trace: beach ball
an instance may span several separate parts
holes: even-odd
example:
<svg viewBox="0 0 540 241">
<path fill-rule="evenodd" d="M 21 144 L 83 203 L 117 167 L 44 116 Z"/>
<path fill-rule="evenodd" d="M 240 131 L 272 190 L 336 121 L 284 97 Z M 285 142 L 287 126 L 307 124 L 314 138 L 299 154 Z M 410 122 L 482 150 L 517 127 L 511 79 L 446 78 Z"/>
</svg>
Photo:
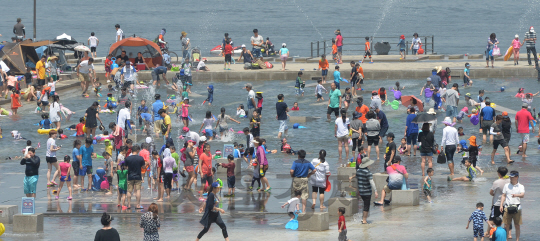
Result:
<svg viewBox="0 0 540 241">
<path fill-rule="evenodd" d="M 0 225 L 0 237 L 5 231 L 5 227 L 1 222 Z"/>
<path fill-rule="evenodd" d="M 505 91 L 505 87 L 504 86 L 500 88 L 500 91 L 503 92 Z"/>
<path fill-rule="evenodd" d="M 96 140 L 93 140 L 93 143 L 94 145 L 98 143 L 97 142 Z"/>
<path fill-rule="evenodd" d="M 495 108 L 496 108 L 496 104 L 494 103 L 492 103 L 491 102 L 490 107 Z"/>
<path fill-rule="evenodd" d="M 422 48 L 418 49 L 418 54 L 424 54 L 424 49 L 420 49 Z"/>
</svg>

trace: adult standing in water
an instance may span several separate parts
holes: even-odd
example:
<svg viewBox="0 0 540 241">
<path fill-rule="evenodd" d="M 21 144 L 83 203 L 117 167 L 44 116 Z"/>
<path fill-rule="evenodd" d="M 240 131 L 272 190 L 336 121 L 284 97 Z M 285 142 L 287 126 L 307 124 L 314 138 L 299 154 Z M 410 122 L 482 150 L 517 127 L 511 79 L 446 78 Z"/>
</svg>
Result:
<svg viewBox="0 0 540 241">
<path fill-rule="evenodd" d="M 406 119 L 406 124 L 404 136 L 406 137 L 407 148 L 409 157 L 411 154 L 411 147 L 413 147 L 413 151 L 415 157 L 416 155 L 417 144 L 418 136 L 418 124 L 416 123 L 412 123 L 412 121 L 416 116 L 414 107 L 412 107 L 408 109 L 408 115 Z"/>
<path fill-rule="evenodd" d="M 160 228 L 160 220 L 158 214 L 158 207 L 156 203 L 151 203 L 151 204 L 148 208 L 148 212 L 147 212 L 141 216 L 139 225 L 144 231 L 144 241 L 159 241 L 159 235 L 158 231 Z"/>
<path fill-rule="evenodd" d="M 490 54 L 490 50 L 492 50 L 494 46 L 495 45 L 499 44 L 499 42 L 496 37 L 496 35 L 495 33 L 491 33 L 489 37 L 487 42 L 486 57 L 486 68 L 489 68 L 489 61 L 491 58 L 491 64 L 493 69 L 494 67 L 494 56 Z"/>
<path fill-rule="evenodd" d="M 185 63 L 187 58 L 188 60 L 189 58 L 189 53 L 188 53 L 190 45 L 190 40 L 191 39 L 187 38 L 187 33 L 183 31 L 182 30 L 180 39 L 182 44 L 182 55 Z"/>
<path fill-rule="evenodd" d="M 217 194 L 222 188 L 218 182 L 212 183 L 208 193 L 207 199 L 205 203 L 203 203 L 199 209 L 199 213 L 202 213 L 204 210 L 204 213 L 200 222 L 204 227 L 204 228 L 198 235 L 196 239 L 197 241 L 201 239 L 203 235 L 207 233 L 212 223 L 216 223 L 222 230 L 223 237 L 227 241 L 229 240 L 227 231 L 226 226 L 221 217 L 220 214 L 226 212 L 222 209 L 218 208 L 220 200 L 217 198 Z"/>
<path fill-rule="evenodd" d="M 91 107 L 87 109 L 85 114 L 86 120 L 85 127 L 86 125 L 86 131 L 87 137 L 94 137 L 97 125 L 97 120 L 99 120 L 101 125 L 103 125 L 101 119 L 99 118 L 99 114 L 98 110 L 99 104 L 98 102 L 94 102 Z"/>
<path fill-rule="evenodd" d="M 276 118 L 279 122 L 278 139 L 281 139 L 281 136 L 287 136 L 288 128 L 288 124 L 287 113 L 289 110 L 287 105 L 284 101 L 284 95 L 282 94 L 277 95 L 278 101 L 276 104 L 276 112 L 277 110 Z"/>
<path fill-rule="evenodd" d="M 533 27 L 531 26 L 529 29 L 529 31 L 525 33 L 524 40 L 526 45 L 527 55 L 528 62 L 529 66 L 532 65 L 531 58 L 531 52 L 532 54 L 535 62 L 535 66 L 539 65 L 538 64 L 538 58 L 535 47 L 536 35 L 536 34 Z"/>
<path fill-rule="evenodd" d="M 321 211 L 326 208 L 324 205 L 324 193 L 326 189 L 326 183 L 327 179 L 330 175 L 329 164 L 325 160 L 326 154 L 326 150 L 319 150 L 319 158 L 314 158 L 311 163 L 315 167 L 316 173 L 310 177 L 310 183 L 312 187 L 312 204 L 311 208 L 315 210 L 316 201 L 317 197 L 317 193 L 319 194 L 320 204 L 320 209 Z"/>
<path fill-rule="evenodd" d="M 528 110 L 528 106 L 527 102 L 522 104 L 522 109 L 516 113 L 515 120 L 516 131 L 521 135 L 522 151 L 522 156 L 523 158 L 527 157 L 526 152 L 527 148 L 527 144 L 529 141 L 529 133 L 530 131 L 529 126 L 534 126 L 533 119 L 534 121 L 534 119 L 531 114 Z"/>
<path fill-rule="evenodd" d="M 81 82 L 82 94 L 84 97 L 88 97 L 87 91 L 91 80 L 95 80 L 95 74 L 94 67 L 93 63 L 95 59 L 91 58 L 89 60 L 85 60 L 80 63 L 77 67 L 77 75 L 80 82 Z"/>
<path fill-rule="evenodd" d="M 248 108 L 246 115 L 250 118 L 252 117 L 253 113 L 254 110 L 257 105 L 255 99 L 255 93 L 252 88 L 252 84 L 251 83 L 247 83 L 245 87 L 246 91 L 248 91 L 247 104 L 247 110 Z"/>
<path fill-rule="evenodd" d="M 102 216 L 101 218 L 101 222 L 103 226 L 103 228 L 97 231 L 95 236 L 94 241 L 120 241 L 120 236 L 117 230 L 111 227 L 111 222 L 115 219 L 105 212 Z"/>
<path fill-rule="evenodd" d="M 49 133 L 49 138 L 47 141 L 46 160 L 48 169 L 47 174 L 47 186 L 58 185 L 55 181 L 56 178 L 59 173 L 60 168 L 58 163 L 57 162 L 56 152 L 61 149 L 61 147 L 56 145 L 57 134 L 57 130 L 51 130 Z M 53 165 L 56 169 L 51 180 L 51 175 Z"/>
<path fill-rule="evenodd" d="M 423 123 L 422 128 L 422 133 L 418 133 L 418 139 L 421 144 L 420 153 L 422 161 L 421 163 L 422 175 L 423 176 L 425 176 L 425 166 L 426 158 L 428 161 L 428 168 L 432 168 L 433 147 L 435 142 L 434 134 L 430 130 L 430 123 Z"/>
<path fill-rule="evenodd" d="M 259 163 L 262 170 L 260 173 L 260 179 L 262 183 L 263 191 L 268 192 L 272 189 L 266 176 L 265 175 L 268 169 L 269 165 L 268 161 L 266 157 L 266 153 L 264 148 L 262 145 L 262 141 L 260 138 L 256 138 L 251 142 L 253 142 L 256 149 L 256 155 L 258 163 Z"/>
<path fill-rule="evenodd" d="M 335 31 L 336 37 L 337 55 L 337 61 L 339 64 L 343 64 L 342 59 L 342 53 L 343 41 L 343 37 L 342 37 L 340 29 L 338 29 Z"/>
<path fill-rule="evenodd" d="M 454 175 L 454 162 L 453 158 L 455 152 L 460 150 L 459 141 L 459 137 L 457 129 L 453 127 L 455 124 L 450 117 L 446 117 L 442 123 L 446 126 L 443 130 L 443 134 L 441 144 L 441 151 L 444 151 L 447 159 L 448 165 L 450 171 L 450 175 Z"/>
<path fill-rule="evenodd" d="M 375 161 L 367 158 L 362 158 L 364 159 L 357 160 L 356 169 L 356 176 L 358 184 L 358 193 L 362 199 L 363 203 L 363 207 L 362 224 L 367 224 L 367 218 L 369 213 L 372 193 L 375 193 L 375 198 L 378 199 L 378 193 L 375 184 L 373 180 L 373 176 L 371 172 L 368 168 Z M 349 178 L 350 182 L 354 176 Z"/>
</svg>

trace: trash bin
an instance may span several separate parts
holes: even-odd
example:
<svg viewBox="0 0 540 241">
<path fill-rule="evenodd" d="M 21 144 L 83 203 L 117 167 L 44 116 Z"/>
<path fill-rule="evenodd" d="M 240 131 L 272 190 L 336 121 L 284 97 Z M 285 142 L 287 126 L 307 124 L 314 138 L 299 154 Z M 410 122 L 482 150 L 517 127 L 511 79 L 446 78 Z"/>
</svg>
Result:
<svg viewBox="0 0 540 241">
<path fill-rule="evenodd" d="M 390 42 L 377 42 L 374 46 L 375 52 L 376 50 L 377 55 L 388 55 L 389 51 L 390 51 L 391 47 L 389 43 Z"/>
</svg>

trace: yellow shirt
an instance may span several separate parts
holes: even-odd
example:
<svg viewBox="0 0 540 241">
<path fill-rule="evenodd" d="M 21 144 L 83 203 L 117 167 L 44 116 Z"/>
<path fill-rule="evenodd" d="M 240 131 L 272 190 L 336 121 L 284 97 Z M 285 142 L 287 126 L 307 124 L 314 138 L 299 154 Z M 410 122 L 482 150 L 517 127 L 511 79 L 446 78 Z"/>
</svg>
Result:
<svg viewBox="0 0 540 241">
<path fill-rule="evenodd" d="M 113 149 L 112 145 L 109 145 L 105 147 L 105 151 L 108 153 L 112 156 L 112 149 Z"/>
<path fill-rule="evenodd" d="M 36 64 L 36 69 L 38 73 L 38 79 L 45 79 L 46 77 L 46 70 L 43 62 L 42 61 L 38 61 Z"/>
<path fill-rule="evenodd" d="M 167 125 L 171 125 L 171 119 L 169 115 L 167 115 L 164 117 L 163 124 L 167 126 Z M 169 132 L 165 133 L 168 134 L 168 133 Z"/>
</svg>

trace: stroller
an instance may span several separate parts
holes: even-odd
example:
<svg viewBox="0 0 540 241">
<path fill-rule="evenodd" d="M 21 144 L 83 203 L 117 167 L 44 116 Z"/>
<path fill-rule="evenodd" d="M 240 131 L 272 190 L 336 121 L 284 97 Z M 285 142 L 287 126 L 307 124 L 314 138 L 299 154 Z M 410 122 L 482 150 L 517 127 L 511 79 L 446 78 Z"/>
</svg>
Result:
<svg viewBox="0 0 540 241">
<path fill-rule="evenodd" d="M 191 63 L 195 63 L 200 61 L 202 59 L 201 55 L 201 51 L 199 47 L 194 47 L 191 51 Z"/>
</svg>

